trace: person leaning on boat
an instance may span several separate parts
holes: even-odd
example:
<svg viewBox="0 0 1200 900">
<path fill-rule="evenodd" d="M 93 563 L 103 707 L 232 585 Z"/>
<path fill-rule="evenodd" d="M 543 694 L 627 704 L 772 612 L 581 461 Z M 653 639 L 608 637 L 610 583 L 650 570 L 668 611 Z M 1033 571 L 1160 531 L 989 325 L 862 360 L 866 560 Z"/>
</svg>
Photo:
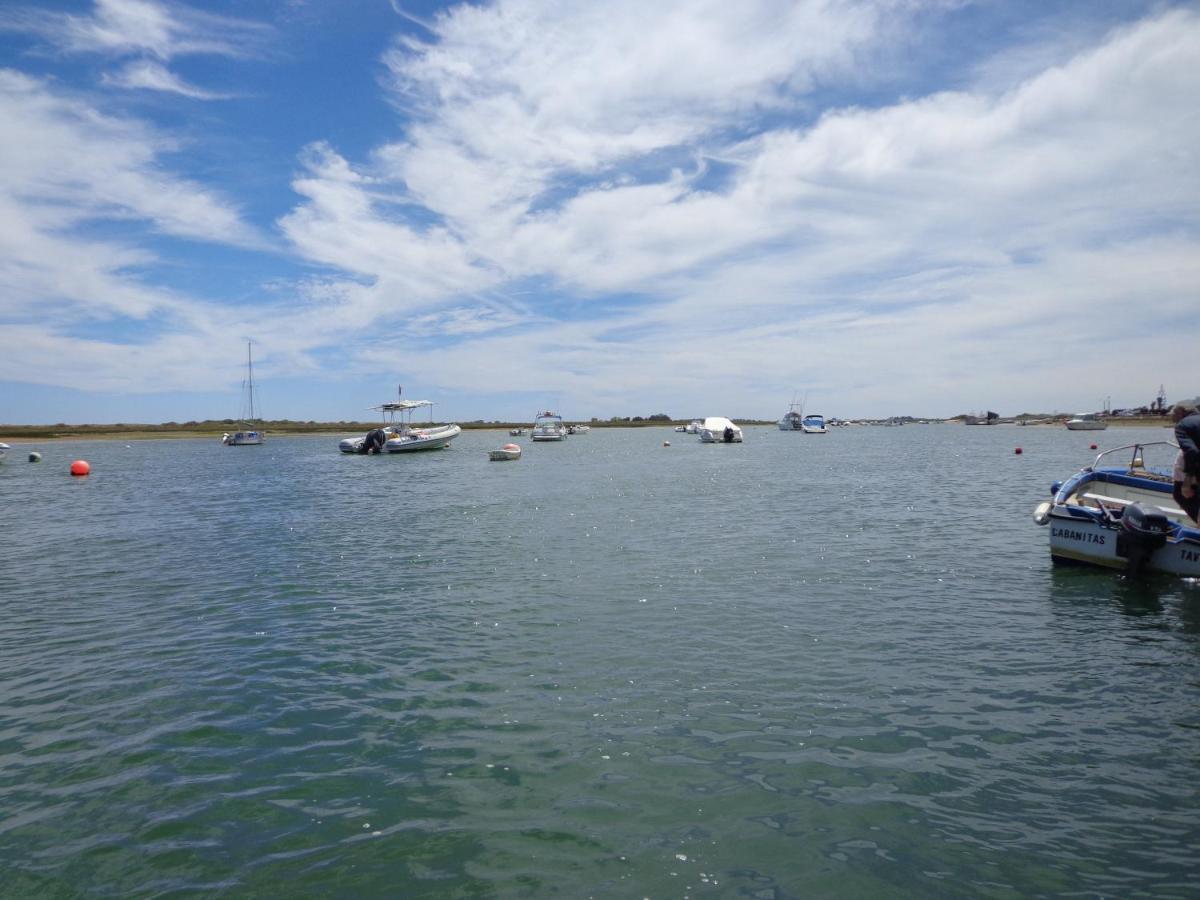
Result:
<svg viewBox="0 0 1200 900">
<path fill-rule="evenodd" d="M 1173 495 L 1176 502 L 1192 520 L 1200 524 L 1200 497 L 1196 491 L 1200 482 L 1200 413 L 1195 408 L 1177 404 L 1170 413 L 1175 426 L 1175 439 L 1180 448 L 1175 464 L 1173 475 L 1174 488 Z"/>
</svg>

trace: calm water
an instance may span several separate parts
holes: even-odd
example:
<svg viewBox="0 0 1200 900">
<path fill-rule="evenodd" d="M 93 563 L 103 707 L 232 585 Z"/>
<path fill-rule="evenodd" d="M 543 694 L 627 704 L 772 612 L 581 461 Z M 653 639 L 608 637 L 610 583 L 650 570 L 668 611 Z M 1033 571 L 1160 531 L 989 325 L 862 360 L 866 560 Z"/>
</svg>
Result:
<svg viewBox="0 0 1200 900">
<path fill-rule="evenodd" d="M 848 428 L 819 437 L 748 427 L 744 446 L 706 446 L 668 430 L 597 430 L 559 444 L 524 444 L 521 462 L 488 463 L 485 450 L 510 440 L 503 432 L 465 433 L 450 451 L 395 457 L 341 457 L 334 437 L 274 438 L 263 448 L 223 448 L 216 440 L 50 443 L 34 466 L 19 445 L 0 469 L 5 530 L 0 552 L 0 892 L 6 896 L 539 897 L 863 897 L 1196 896 L 1200 836 L 1200 585 L 1170 580 L 1134 583 L 1107 572 L 1051 568 L 1044 531 L 1029 516 L 1050 485 L 1091 459 L 1088 447 L 1167 437 L 1165 429 L 1079 434 L 1056 428 Z M 73 458 L 92 462 L 86 480 L 66 474 Z"/>
</svg>

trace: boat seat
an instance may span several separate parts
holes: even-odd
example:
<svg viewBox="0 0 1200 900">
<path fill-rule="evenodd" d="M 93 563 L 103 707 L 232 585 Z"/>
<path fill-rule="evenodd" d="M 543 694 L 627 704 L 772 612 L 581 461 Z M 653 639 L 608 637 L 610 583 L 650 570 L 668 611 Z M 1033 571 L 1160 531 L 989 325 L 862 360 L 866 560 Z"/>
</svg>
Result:
<svg viewBox="0 0 1200 900">
<path fill-rule="evenodd" d="M 1092 493 L 1084 493 L 1080 498 L 1084 500 L 1090 500 L 1098 504 L 1110 504 L 1123 508 L 1130 505 L 1136 501 Z M 1178 508 L 1155 505 L 1152 507 L 1170 517 L 1190 521 L 1185 513 Z"/>
</svg>

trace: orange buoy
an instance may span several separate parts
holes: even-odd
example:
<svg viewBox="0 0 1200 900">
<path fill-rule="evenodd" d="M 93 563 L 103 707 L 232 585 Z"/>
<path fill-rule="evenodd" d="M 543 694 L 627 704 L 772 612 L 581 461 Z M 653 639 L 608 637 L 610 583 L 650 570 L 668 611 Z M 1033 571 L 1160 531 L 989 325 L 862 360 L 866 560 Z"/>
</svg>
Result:
<svg viewBox="0 0 1200 900">
<path fill-rule="evenodd" d="M 1018 455 L 1022 454 L 1023 452 L 1022 448 L 1018 446 L 1018 447 L 1015 448 L 1014 452 L 1017 456 Z"/>
<path fill-rule="evenodd" d="M 87 476 L 90 472 L 90 464 L 84 460 L 75 460 L 70 467 L 70 474 L 73 476 Z"/>
</svg>

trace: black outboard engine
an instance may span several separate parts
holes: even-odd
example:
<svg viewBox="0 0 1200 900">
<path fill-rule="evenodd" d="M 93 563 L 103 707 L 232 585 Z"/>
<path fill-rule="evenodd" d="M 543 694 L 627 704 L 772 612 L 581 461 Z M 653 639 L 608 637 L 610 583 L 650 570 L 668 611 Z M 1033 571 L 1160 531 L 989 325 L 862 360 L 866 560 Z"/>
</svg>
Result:
<svg viewBox="0 0 1200 900">
<path fill-rule="evenodd" d="M 375 429 L 367 433 L 359 450 L 359 454 L 379 454 L 386 442 L 386 433 L 381 429 Z"/>
<path fill-rule="evenodd" d="M 723 442 L 728 443 L 733 442 L 734 433 L 732 428 L 727 426 L 723 432 Z"/>
<path fill-rule="evenodd" d="M 1117 554 L 1127 559 L 1126 574 L 1137 575 L 1154 552 L 1163 546 L 1172 530 L 1169 520 L 1163 513 L 1144 509 L 1141 505 L 1134 503 L 1125 508 L 1120 519 L 1120 530 L 1117 537 Z"/>
</svg>

